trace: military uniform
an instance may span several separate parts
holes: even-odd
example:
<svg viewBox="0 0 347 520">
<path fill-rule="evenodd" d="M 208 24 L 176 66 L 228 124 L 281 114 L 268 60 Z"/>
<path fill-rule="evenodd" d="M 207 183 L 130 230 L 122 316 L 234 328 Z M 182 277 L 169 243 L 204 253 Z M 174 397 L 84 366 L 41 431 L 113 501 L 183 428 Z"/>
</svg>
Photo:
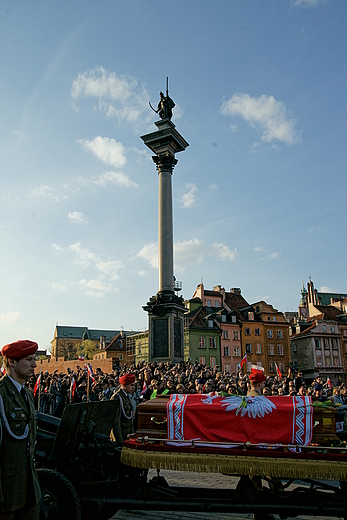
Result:
<svg viewBox="0 0 347 520">
<path fill-rule="evenodd" d="M 14 512 L 23 508 L 31 508 L 40 502 L 41 493 L 37 475 L 34 464 L 34 456 L 36 433 L 36 415 L 33 396 L 30 391 L 24 388 L 25 394 L 24 398 L 6 374 L 0 381 L 0 416 L 2 435 L 0 447 L 0 518 L 14 518 L 9 512 Z M 27 513 L 22 518 L 38 518 Z"/>
<path fill-rule="evenodd" d="M 121 388 L 111 396 L 111 400 L 117 400 L 118 402 L 117 412 L 115 418 L 114 424 L 111 433 L 111 439 L 118 444 L 121 444 L 127 437 L 127 435 L 133 433 L 133 406 L 130 398 L 122 388 Z"/>
<path fill-rule="evenodd" d="M 247 396 L 260 396 L 263 394 L 260 391 L 254 388 L 252 390 L 252 388 L 247 392 Z"/>
</svg>

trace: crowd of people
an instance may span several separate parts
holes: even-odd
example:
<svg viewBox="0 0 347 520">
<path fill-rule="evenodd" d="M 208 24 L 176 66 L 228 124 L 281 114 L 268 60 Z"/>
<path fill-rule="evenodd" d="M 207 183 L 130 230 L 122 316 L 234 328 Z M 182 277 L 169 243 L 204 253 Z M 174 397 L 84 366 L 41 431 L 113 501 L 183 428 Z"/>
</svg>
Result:
<svg viewBox="0 0 347 520">
<path fill-rule="evenodd" d="M 135 375 L 135 387 L 132 397 L 135 403 L 148 400 L 162 394 L 170 395 L 176 393 L 202 394 L 216 392 L 220 395 L 246 395 L 251 386 L 249 376 L 241 371 L 231 374 L 222 372 L 218 366 L 213 368 L 197 363 L 187 362 L 174 363 L 141 362 L 130 366 L 122 365 L 115 367 L 112 373 L 104 373 L 100 368 L 96 368 L 94 373 L 90 362 L 78 367 L 76 371 L 69 369 L 67 373 L 58 372 L 37 374 L 28 381 L 29 388 L 34 392 L 37 408 L 41 411 L 55 415 L 60 417 L 66 404 L 73 402 L 109 400 L 120 387 L 119 378 L 130 372 Z M 266 376 L 262 391 L 263 395 L 271 396 L 282 395 L 307 395 L 312 396 L 313 401 L 324 401 L 328 399 L 338 404 L 347 404 L 347 386 L 341 381 L 334 385 L 328 380 L 318 377 L 308 384 L 305 380 L 302 372 L 289 369 L 286 376 Z"/>
</svg>

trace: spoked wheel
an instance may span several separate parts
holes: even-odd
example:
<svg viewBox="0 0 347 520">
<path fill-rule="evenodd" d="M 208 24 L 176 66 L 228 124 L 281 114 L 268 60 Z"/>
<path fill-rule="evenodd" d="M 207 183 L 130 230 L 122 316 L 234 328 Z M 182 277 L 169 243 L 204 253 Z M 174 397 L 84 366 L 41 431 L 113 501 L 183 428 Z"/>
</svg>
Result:
<svg viewBox="0 0 347 520">
<path fill-rule="evenodd" d="M 60 520 L 66 518 L 73 518 L 76 520 L 81 520 L 81 507 L 78 495 L 73 485 L 65 476 L 58 472 L 51 470 L 43 469 L 38 471 L 39 480 L 42 494 L 40 508 L 40 520 Z"/>
</svg>

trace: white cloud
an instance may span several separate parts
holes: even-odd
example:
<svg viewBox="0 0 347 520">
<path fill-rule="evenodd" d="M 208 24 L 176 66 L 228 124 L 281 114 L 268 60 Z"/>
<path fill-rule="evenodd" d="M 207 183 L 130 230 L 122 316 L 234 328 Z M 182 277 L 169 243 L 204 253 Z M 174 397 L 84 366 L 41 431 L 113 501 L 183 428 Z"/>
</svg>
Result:
<svg viewBox="0 0 347 520">
<path fill-rule="evenodd" d="M 238 254 L 238 252 L 236 248 L 232 251 L 230 250 L 228 246 L 227 246 L 222 243 L 213 243 L 212 246 L 213 250 L 222 261 L 226 260 L 231 261 L 235 260 L 235 259 Z"/>
<path fill-rule="evenodd" d="M 99 176 L 98 180 L 92 182 L 104 187 L 109 184 L 113 184 L 124 187 L 128 187 L 139 188 L 139 185 L 133 181 L 125 174 L 121 172 L 108 171 L 103 173 Z"/>
<path fill-rule="evenodd" d="M 19 312 L 15 311 L 7 311 L 9 312 L 1 313 L 0 314 L 0 323 L 14 323 L 17 321 L 21 318 L 21 314 Z"/>
<path fill-rule="evenodd" d="M 218 185 L 213 183 L 214 184 L 210 184 L 210 189 L 211 191 L 215 191 L 218 190 Z"/>
<path fill-rule="evenodd" d="M 141 249 L 137 255 L 138 257 L 142 258 L 148 262 L 152 268 L 157 269 L 158 267 L 158 244 L 150 243 L 148 243 Z"/>
<path fill-rule="evenodd" d="M 264 259 L 269 259 L 271 260 L 279 258 L 281 256 L 281 252 L 276 251 L 272 252 L 269 250 L 267 250 L 264 248 L 257 246 L 258 247 L 254 247 L 254 251 L 259 252 L 257 253 L 262 253 L 265 255 L 261 258 Z"/>
<path fill-rule="evenodd" d="M 125 148 L 121 142 L 117 142 L 115 139 L 106 137 L 97 136 L 96 138 L 91 141 L 83 140 L 79 140 L 78 143 L 82 145 L 86 150 L 90 151 L 100 160 L 105 163 L 115 167 L 123 167 L 127 161 L 125 153 Z"/>
<path fill-rule="evenodd" d="M 82 98 L 97 98 L 99 103 L 99 109 L 103 111 L 108 117 L 114 117 L 119 120 L 137 124 L 142 118 L 150 122 L 152 115 L 148 108 L 149 94 L 145 88 L 139 86 L 135 78 L 123 76 L 119 76 L 114 72 L 109 71 L 100 66 L 90 70 L 79 74 L 72 84 L 71 96 L 76 102 Z"/>
<path fill-rule="evenodd" d="M 55 190 L 52 188 L 46 185 L 41 185 L 31 190 L 31 191 L 28 196 L 35 199 L 41 198 L 48 199 L 52 199 L 56 201 L 59 201 L 67 199 L 68 197 L 67 195 L 59 194 L 57 194 Z"/>
<path fill-rule="evenodd" d="M 258 98 L 253 98 L 245 93 L 234 94 L 228 101 L 222 102 L 221 111 L 223 115 L 235 116 L 239 115 L 253 127 L 262 133 L 261 139 L 266 142 L 279 141 L 289 145 L 294 144 L 298 139 L 298 134 L 295 128 L 296 122 L 289 114 L 283 102 L 277 100 L 272 96 L 262 95 Z"/>
<path fill-rule="evenodd" d="M 100 278 L 96 279 L 88 280 L 83 279 L 79 282 L 80 286 L 84 292 L 87 296 L 102 297 L 107 293 L 113 290 L 113 285 L 104 283 Z"/>
<path fill-rule="evenodd" d="M 187 265 L 201 264 L 203 260 L 205 252 L 205 242 L 196 238 L 186 241 L 177 242 L 174 247 L 174 251 L 175 265 L 177 269 L 183 270 Z"/>
<path fill-rule="evenodd" d="M 103 260 L 87 248 L 83 248 L 79 242 L 77 242 L 67 247 L 62 247 L 56 244 L 51 245 L 54 252 L 58 254 L 67 252 L 72 254 L 73 258 L 72 262 L 84 269 L 95 269 L 98 274 L 98 277 L 88 281 L 84 278 L 79 283 L 80 287 L 89 295 L 97 296 L 99 297 L 112 290 L 119 290 L 114 286 L 113 282 L 119 278 L 119 271 L 124 268 L 122 261 L 110 258 Z M 59 289 L 58 284 L 54 284 L 56 289 Z"/>
<path fill-rule="evenodd" d="M 192 207 L 195 203 L 196 201 L 196 197 L 195 195 L 197 191 L 196 185 L 193 183 L 188 183 L 187 182 L 186 187 L 189 191 L 182 196 L 181 201 L 181 207 L 186 208 Z"/>
<path fill-rule="evenodd" d="M 326 293 L 332 293 L 336 292 L 330 287 L 326 286 L 321 286 L 319 290 L 319 292 Z"/>
<path fill-rule="evenodd" d="M 87 223 L 88 219 L 86 215 L 84 213 L 75 211 L 73 211 L 68 213 L 68 219 L 75 223 L 82 224 Z"/>
<path fill-rule="evenodd" d="M 322 0 L 294 0 L 292 2 L 292 6 L 296 7 L 313 7 L 321 3 L 323 3 Z M 323 0 L 324 1 L 326 0 Z"/>
<path fill-rule="evenodd" d="M 49 283 L 49 287 L 60 292 L 65 292 L 67 290 L 67 286 L 66 284 L 62 284 L 54 282 L 53 281 L 50 285 Z"/>
</svg>

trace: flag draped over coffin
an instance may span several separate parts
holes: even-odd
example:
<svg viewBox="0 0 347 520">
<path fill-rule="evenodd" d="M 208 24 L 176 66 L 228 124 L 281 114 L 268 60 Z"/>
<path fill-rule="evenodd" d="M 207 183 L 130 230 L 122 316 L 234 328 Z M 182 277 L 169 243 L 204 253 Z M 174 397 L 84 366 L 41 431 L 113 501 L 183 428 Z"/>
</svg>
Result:
<svg viewBox="0 0 347 520">
<path fill-rule="evenodd" d="M 258 396 L 253 397 L 239 396 L 231 396 L 223 397 L 206 394 L 192 395 L 172 394 L 167 405 L 168 440 L 198 440 L 212 442 L 223 442 L 240 443 L 249 442 L 253 444 L 286 444 L 305 445 L 309 444 L 312 438 L 313 424 L 313 410 L 311 397 L 303 396 L 276 396 L 272 397 Z"/>
</svg>

